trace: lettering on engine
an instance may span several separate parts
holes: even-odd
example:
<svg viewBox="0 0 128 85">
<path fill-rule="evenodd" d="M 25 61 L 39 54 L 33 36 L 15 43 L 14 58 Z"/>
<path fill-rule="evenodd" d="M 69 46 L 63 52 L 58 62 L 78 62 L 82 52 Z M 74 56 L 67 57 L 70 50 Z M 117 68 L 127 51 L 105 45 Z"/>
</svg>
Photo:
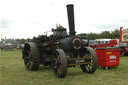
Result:
<svg viewBox="0 0 128 85">
<path fill-rule="evenodd" d="M 86 61 L 84 60 L 77 60 L 74 62 L 79 63 L 84 63 Z"/>
</svg>

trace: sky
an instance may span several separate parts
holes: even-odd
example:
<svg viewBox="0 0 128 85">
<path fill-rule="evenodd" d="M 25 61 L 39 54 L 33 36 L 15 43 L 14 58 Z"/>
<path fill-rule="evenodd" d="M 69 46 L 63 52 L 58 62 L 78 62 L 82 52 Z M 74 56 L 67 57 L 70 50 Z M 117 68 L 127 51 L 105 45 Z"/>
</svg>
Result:
<svg viewBox="0 0 128 85">
<path fill-rule="evenodd" d="M 59 24 L 68 29 L 66 30 L 69 32 L 68 22 L 67 15 L 66 5 L 69 4 L 74 4 L 75 24 L 75 32 L 76 30 L 77 34 L 84 33 L 88 33 L 92 32 L 95 33 L 99 33 L 103 31 L 111 31 L 115 29 L 119 29 L 122 26 L 126 28 L 128 28 L 128 13 L 127 9 L 128 7 L 127 3 L 128 1 L 126 0 L 0 0 L 0 38 L 7 36 L 5 37 L 8 38 L 31 38 L 34 36 L 36 36 L 44 34 L 44 32 L 49 31 L 53 28 L 56 28 L 56 24 Z"/>
</svg>

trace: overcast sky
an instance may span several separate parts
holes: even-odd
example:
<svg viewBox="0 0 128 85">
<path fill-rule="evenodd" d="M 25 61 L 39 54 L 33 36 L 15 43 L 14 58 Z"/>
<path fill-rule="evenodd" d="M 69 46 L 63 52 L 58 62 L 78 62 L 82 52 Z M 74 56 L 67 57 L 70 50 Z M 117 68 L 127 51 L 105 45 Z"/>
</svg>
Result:
<svg viewBox="0 0 128 85">
<path fill-rule="evenodd" d="M 114 28 L 118 28 L 119 30 L 120 26 L 122 26 L 128 28 L 128 10 L 127 12 L 128 6 L 128 0 L 0 0 L 0 39 L 1 37 L 1 33 L 4 37 L 5 36 L 8 38 L 32 38 L 33 36 L 37 36 L 44 33 L 46 31 L 50 31 L 51 29 L 56 27 L 56 24 L 60 24 L 65 27 L 66 27 L 68 32 L 69 32 L 68 25 L 67 13 L 66 6 L 68 4 L 74 4 L 75 18 L 75 26 L 77 34 L 82 33 L 88 33 L 92 32 L 99 33 L 102 31 L 110 31 L 116 29 Z"/>
</svg>

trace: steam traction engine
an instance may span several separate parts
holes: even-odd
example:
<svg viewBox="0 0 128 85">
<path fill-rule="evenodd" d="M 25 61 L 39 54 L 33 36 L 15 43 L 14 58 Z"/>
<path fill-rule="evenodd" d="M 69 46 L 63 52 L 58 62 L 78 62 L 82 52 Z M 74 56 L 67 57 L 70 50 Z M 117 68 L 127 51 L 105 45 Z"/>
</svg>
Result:
<svg viewBox="0 0 128 85">
<path fill-rule="evenodd" d="M 75 67 L 76 65 L 80 65 L 81 70 L 84 72 L 90 73 L 94 73 L 96 71 L 97 65 L 97 59 L 95 51 L 91 48 L 89 47 L 85 44 L 83 44 L 82 40 L 78 37 L 75 34 L 74 18 L 74 14 L 73 5 L 71 4 L 69 5 L 67 5 L 68 18 L 69 24 L 69 28 L 70 32 L 69 35 L 67 33 L 65 28 L 61 26 L 58 26 L 56 29 L 52 29 L 53 35 L 49 36 L 45 35 L 43 35 L 36 37 L 33 38 L 33 42 L 29 43 L 26 43 L 23 50 L 23 55 L 24 63 L 26 67 L 26 69 L 31 71 L 34 70 L 34 71 L 39 69 L 39 65 L 42 64 L 45 66 L 51 66 L 56 77 L 62 78 L 60 77 L 65 77 L 67 73 L 67 67 Z"/>
</svg>

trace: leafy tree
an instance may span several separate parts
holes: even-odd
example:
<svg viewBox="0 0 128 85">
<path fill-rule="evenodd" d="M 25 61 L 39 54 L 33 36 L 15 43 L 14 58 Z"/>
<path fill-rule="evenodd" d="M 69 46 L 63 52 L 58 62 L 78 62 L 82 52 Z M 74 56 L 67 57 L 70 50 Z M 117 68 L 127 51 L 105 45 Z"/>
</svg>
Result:
<svg viewBox="0 0 128 85">
<path fill-rule="evenodd" d="M 78 36 L 79 36 L 83 39 L 91 39 L 89 40 L 93 39 L 91 40 L 98 39 L 107 38 L 112 39 L 119 38 L 120 34 L 120 30 L 116 29 L 113 31 L 104 31 L 100 33 L 91 33 L 93 32 L 86 34 L 87 33 L 78 34 Z"/>
<path fill-rule="evenodd" d="M 112 37 L 113 39 L 118 38 L 119 38 L 120 34 L 120 30 L 116 29 L 115 30 L 111 32 Z"/>
</svg>

